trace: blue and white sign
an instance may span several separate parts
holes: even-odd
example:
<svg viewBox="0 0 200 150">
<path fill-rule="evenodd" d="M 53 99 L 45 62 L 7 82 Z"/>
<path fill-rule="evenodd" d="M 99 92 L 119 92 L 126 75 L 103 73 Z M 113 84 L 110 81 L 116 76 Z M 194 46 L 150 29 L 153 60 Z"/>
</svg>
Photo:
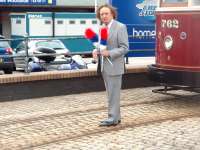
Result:
<svg viewBox="0 0 200 150">
<path fill-rule="evenodd" d="M 129 55 L 138 56 L 153 56 L 155 52 L 155 34 L 156 36 L 155 27 L 155 10 L 157 6 L 157 0 L 125 0 L 127 1 L 112 0 L 112 5 L 117 8 L 118 14 L 118 20 L 127 25 L 128 32 L 129 36 L 129 45 L 131 52 Z"/>
<path fill-rule="evenodd" d="M 138 16 L 143 17 L 148 20 L 153 21 L 155 20 L 155 10 L 157 6 L 156 3 L 157 5 L 157 0 L 141 0 L 141 3 L 139 0 L 138 3 L 137 2 L 136 6 L 139 10 L 139 12 Z"/>
<path fill-rule="evenodd" d="M 0 5 L 56 5 L 56 0 L 0 0 Z"/>
</svg>

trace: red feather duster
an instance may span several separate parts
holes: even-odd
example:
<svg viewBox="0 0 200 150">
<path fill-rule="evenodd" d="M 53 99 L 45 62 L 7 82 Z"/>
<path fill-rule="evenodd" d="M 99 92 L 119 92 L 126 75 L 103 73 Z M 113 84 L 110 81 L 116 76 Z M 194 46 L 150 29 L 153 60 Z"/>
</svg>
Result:
<svg viewBox="0 0 200 150">
<path fill-rule="evenodd" d="M 103 45 L 107 45 L 108 33 L 108 28 L 106 27 L 103 28 L 102 27 L 100 31 L 101 35 L 101 39 L 100 43 Z"/>
<path fill-rule="evenodd" d="M 98 42 L 98 38 L 97 34 L 91 29 L 89 28 L 85 30 L 85 38 L 86 38 L 92 41 L 93 42 Z"/>
</svg>

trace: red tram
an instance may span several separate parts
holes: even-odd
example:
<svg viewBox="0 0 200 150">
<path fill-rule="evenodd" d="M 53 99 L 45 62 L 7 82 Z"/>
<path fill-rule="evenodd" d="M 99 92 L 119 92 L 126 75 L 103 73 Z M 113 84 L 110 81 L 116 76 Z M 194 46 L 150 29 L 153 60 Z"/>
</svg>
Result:
<svg viewBox="0 0 200 150">
<path fill-rule="evenodd" d="M 177 85 L 193 87 L 200 87 L 200 0 L 159 0 L 159 6 L 156 11 L 156 64 L 148 66 L 149 78 L 165 85 Z"/>
</svg>

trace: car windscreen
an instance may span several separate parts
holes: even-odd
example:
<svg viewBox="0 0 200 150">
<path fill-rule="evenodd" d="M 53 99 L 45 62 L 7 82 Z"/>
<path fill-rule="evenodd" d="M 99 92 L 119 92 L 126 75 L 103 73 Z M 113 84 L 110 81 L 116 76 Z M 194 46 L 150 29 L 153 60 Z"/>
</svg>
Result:
<svg viewBox="0 0 200 150">
<path fill-rule="evenodd" d="M 41 41 L 36 43 L 36 47 L 48 47 L 54 49 L 65 49 L 64 45 L 60 42 L 58 41 Z"/>
<path fill-rule="evenodd" d="M 0 41 L 0 48 L 10 48 L 8 41 Z"/>
</svg>

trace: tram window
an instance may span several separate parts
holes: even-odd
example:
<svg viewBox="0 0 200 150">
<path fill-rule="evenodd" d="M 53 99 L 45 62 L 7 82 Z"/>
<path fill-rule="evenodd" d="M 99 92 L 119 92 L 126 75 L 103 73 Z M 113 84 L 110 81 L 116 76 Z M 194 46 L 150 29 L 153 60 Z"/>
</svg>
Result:
<svg viewBox="0 0 200 150">
<path fill-rule="evenodd" d="M 188 4 L 188 0 L 161 0 L 161 7 L 182 7 L 186 6 L 187 8 Z"/>
<path fill-rule="evenodd" d="M 163 0 L 164 3 L 184 3 L 188 2 L 188 0 Z"/>
<path fill-rule="evenodd" d="M 192 6 L 200 6 L 200 0 L 192 0 Z"/>
</svg>

